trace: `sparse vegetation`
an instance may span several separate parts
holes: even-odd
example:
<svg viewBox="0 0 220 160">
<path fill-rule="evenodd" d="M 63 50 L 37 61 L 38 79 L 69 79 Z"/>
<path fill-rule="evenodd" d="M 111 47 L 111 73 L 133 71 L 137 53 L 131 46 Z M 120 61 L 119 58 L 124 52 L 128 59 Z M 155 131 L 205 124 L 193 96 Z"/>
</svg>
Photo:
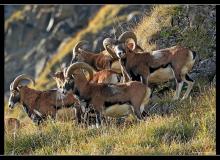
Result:
<svg viewBox="0 0 220 160">
<path fill-rule="evenodd" d="M 115 125 L 107 126 L 97 129 L 87 129 L 73 125 L 71 121 L 63 123 L 59 122 L 53 123 L 48 120 L 47 125 L 39 129 L 31 124 L 28 128 L 24 128 L 19 131 L 16 136 L 14 149 L 13 147 L 14 140 L 10 135 L 6 135 L 5 144 L 5 154 L 10 154 L 14 150 L 17 155 L 26 154 L 57 154 L 55 155 L 64 154 L 90 154 L 94 155 L 101 154 L 119 154 L 158 155 L 194 155 L 215 154 L 215 134 L 216 128 L 215 119 L 216 115 L 215 110 L 216 107 L 215 102 L 215 86 L 211 86 L 210 88 L 203 88 L 203 92 L 200 96 L 189 99 L 177 105 L 171 115 L 159 116 L 161 115 L 152 115 L 145 121 L 140 123 L 127 126 L 116 127 Z"/>
<path fill-rule="evenodd" d="M 161 28 L 169 26 L 171 21 L 172 15 L 173 14 L 176 12 L 177 8 L 177 6 L 175 5 L 156 5 L 152 10 L 150 15 L 143 18 L 143 20 L 138 24 L 134 30 L 135 34 L 137 35 L 138 41 L 138 42 L 142 48 L 148 51 L 155 50 L 156 48 L 156 44 L 152 43 L 154 44 L 149 43 L 150 39 L 159 32 L 161 31 Z M 139 38 L 141 37 L 146 37 L 144 38 Z M 162 34 L 165 32 L 161 33 Z"/>
<path fill-rule="evenodd" d="M 5 29 L 5 31 L 8 27 L 8 25 L 14 21 L 23 20 L 24 18 L 23 14 L 25 10 L 23 9 L 21 10 L 19 10 L 13 13 L 10 17 L 11 18 L 8 18 L 5 22 L 5 27 L 4 25 Z"/>
</svg>

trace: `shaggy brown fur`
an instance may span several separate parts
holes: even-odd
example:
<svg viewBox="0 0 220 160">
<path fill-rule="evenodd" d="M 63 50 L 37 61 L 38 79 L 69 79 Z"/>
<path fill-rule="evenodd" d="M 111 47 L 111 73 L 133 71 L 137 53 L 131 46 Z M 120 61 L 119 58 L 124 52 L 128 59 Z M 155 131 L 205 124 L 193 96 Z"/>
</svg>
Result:
<svg viewBox="0 0 220 160">
<path fill-rule="evenodd" d="M 20 75 L 14 80 L 10 86 L 10 91 L 11 91 L 9 99 L 9 106 L 11 109 L 14 108 L 15 104 L 18 103 L 22 104 L 24 108 L 28 115 L 33 121 L 38 123 L 49 116 L 53 118 L 55 118 L 57 110 L 63 107 L 70 107 L 74 105 L 79 108 L 79 112 L 81 108 L 79 107 L 80 103 L 78 99 L 71 93 L 67 93 L 66 95 L 61 94 L 58 90 L 53 90 L 41 91 L 32 89 L 26 86 L 18 85 L 20 81 L 28 78 L 28 77 L 24 75 Z M 29 78 L 30 79 L 28 80 L 32 80 L 33 83 L 35 81 L 33 80 Z"/>
<path fill-rule="evenodd" d="M 23 105 L 28 106 L 31 111 L 34 112 L 33 110 L 35 109 L 41 113 L 43 118 L 47 118 L 45 117 L 50 116 L 53 118 L 55 118 L 57 110 L 63 107 L 69 107 L 72 105 L 79 105 L 79 100 L 74 97 L 72 93 L 68 93 L 62 100 L 58 98 L 57 97 L 57 90 L 39 91 L 32 89 L 31 89 L 26 86 L 21 86 L 23 87 L 19 87 L 20 97 L 20 103 Z"/>
<path fill-rule="evenodd" d="M 152 72 L 156 72 L 156 70 L 170 66 L 172 68 L 173 72 L 173 78 L 175 78 L 176 79 L 177 87 L 175 99 L 179 99 L 179 94 L 181 90 L 183 81 L 190 85 L 189 89 L 186 93 L 188 94 L 185 94 L 184 98 L 186 98 L 192 87 L 193 80 L 188 77 L 190 76 L 187 75 L 192 68 L 194 64 L 195 61 L 194 56 L 195 52 L 190 51 L 188 48 L 186 48 L 179 46 L 173 46 L 175 47 L 168 48 L 153 52 L 154 54 L 149 53 L 147 52 L 137 53 L 133 51 L 128 47 L 125 48 L 125 53 L 122 57 L 118 56 L 121 60 L 121 65 L 125 68 L 123 72 L 125 72 L 129 79 L 131 79 L 131 73 L 138 75 L 140 75 L 143 79 L 143 83 L 147 85 L 148 85 L 148 79 L 152 71 L 150 70 L 155 70 Z M 163 81 L 162 78 L 161 81 Z M 161 77 L 163 76 L 162 74 Z"/>
<path fill-rule="evenodd" d="M 93 79 L 89 82 L 92 83 L 117 83 L 121 80 L 119 80 L 121 76 L 122 75 L 114 71 L 109 69 L 104 69 L 106 70 L 99 71 L 94 74 Z M 62 88 L 65 80 L 64 76 L 64 72 L 63 71 L 59 71 L 53 74 L 50 75 L 54 78 L 54 79 L 56 82 L 58 88 Z"/>
<path fill-rule="evenodd" d="M 121 84 L 108 84 L 98 83 L 100 84 L 93 83 L 89 83 L 89 82 L 80 70 L 78 69 L 79 70 L 75 70 L 73 74 L 70 74 L 70 72 L 66 71 L 67 78 L 64 85 L 63 89 L 64 93 L 71 88 L 68 87 L 72 81 L 69 76 L 73 75 L 74 77 L 74 88 L 72 88 L 74 92 L 74 93 L 78 93 L 78 96 L 83 99 L 87 100 L 93 106 L 97 113 L 98 114 L 100 114 L 104 112 L 105 108 L 105 103 L 119 104 L 130 103 L 133 108 L 134 113 L 135 115 L 138 119 L 142 119 L 141 110 L 140 108 L 145 98 L 148 94 L 149 91 L 146 85 L 142 84 L 141 82 L 133 81 L 127 83 Z M 82 66 L 88 66 L 87 64 L 83 63 L 78 63 L 80 68 L 81 67 L 84 69 L 89 68 Z M 71 70 L 70 68 L 76 64 L 72 64 L 69 68 L 69 70 Z"/>
</svg>

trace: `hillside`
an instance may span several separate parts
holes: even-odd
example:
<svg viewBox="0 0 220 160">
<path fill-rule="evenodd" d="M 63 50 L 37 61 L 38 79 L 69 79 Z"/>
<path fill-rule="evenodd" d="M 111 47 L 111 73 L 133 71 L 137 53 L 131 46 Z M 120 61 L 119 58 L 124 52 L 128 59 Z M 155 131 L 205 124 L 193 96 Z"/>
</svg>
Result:
<svg viewBox="0 0 220 160">
<path fill-rule="evenodd" d="M 91 42 L 89 48 L 93 51 L 99 51 L 103 49 L 102 40 L 108 36 L 114 37 L 114 28 L 120 33 L 115 33 L 120 35 L 122 31 L 120 27 L 124 29 L 131 27 L 131 24 L 138 23 L 138 17 L 141 17 L 143 12 L 144 14 L 151 7 L 146 5 L 142 6 L 136 5 L 132 6 L 122 5 L 109 5 L 105 6 L 99 5 L 85 5 L 69 6 L 65 5 L 57 6 L 43 6 L 45 5 L 35 6 L 26 6 L 18 10 L 15 10 L 10 17 L 5 20 L 5 33 L 6 37 L 5 44 L 5 93 L 9 90 L 9 84 L 16 76 L 22 73 L 26 73 L 36 78 L 37 82 L 39 88 L 49 88 L 55 85 L 48 84 L 49 79 L 48 74 L 57 70 L 61 64 L 69 64 L 70 62 L 72 49 L 76 42 L 83 39 Z"/>
<path fill-rule="evenodd" d="M 216 11 L 214 5 L 152 5 L 101 5 L 65 6 L 41 5 L 43 6 L 5 7 L 7 14 L 5 18 L 5 95 L 5 117 L 15 117 L 22 121 L 25 125 L 16 135 L 15 140 L 12 135 L 6 133 L 5 144 L 5 154 L 14 154 L 18 155 L 29 154 L 73 154 L 82 155 L 113 154 L 117 155 L 126 154 L 130 155 L 134 154 L 143 155 L 205 155 L 216 154 L 216 88 L 215 84 L 216 66 Z M 71 59 L 71 52 L 74 45 L 81 40 L 86 40 L 92 43 L 87 46 L 91 51 L 102 51 L 102 40 L 108 36 L 112 37 L 117 36 L 127 30 L 132 30 L 136 33 L 138 40 L 138 44 L 147 51 L 151 51 L 168 47 L 178 44 L 180 44 L 190 48 L 198 53 L 199 58 L 190 75 L 195 80 L 195 84 L 189 98 L 182 102 L 172 102 L 171 99 L 174 93 L 176 83 L 172 81 L 159 86 L 156 90 L 150 103 L 149 116 L 147 120 L 138 124 L 134 122 L 132 117 L 129 117 L 123 125 L 119 127 L 114 124 L 97 129 L 84 128 L 73 125 L 71 119 L 64 123 L 61 121 L 54 123 L 47 122 L 44 127 L 38 128 L 31 122 L 23 111 L 20 106 L 11 111 L 8 110 L 7 104 L 9 85 L 14 78 L 21 73 L 25 73 L 34 76 L 37 84 L 36 88 L 43 90 L 55 87 L 55 82 L 50 78 L 49 74 L 58 70 L 61 64 L 68 65 Z M 186 90 L 184 85 L 183 92 Z"/>
</svg>

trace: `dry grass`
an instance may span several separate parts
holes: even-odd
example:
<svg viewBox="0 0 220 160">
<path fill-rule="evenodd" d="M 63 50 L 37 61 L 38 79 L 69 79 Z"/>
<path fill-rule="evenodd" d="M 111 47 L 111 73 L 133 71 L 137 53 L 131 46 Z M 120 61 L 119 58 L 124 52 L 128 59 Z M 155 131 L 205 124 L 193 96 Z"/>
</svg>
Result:
<svg viewBox="0 0 220 160">
<path fill-rule="evenodd" d="M 139 41 L 138 40 L 138 45 L 139 43 L 141 47 L 147 51 L 155 50 L 156 48 L 156 44 L 149 44 L 149 38 L 161 30 L 161 28 L 165 27 L 170 26 L 171 19 L 173 14 L 176 12 L 177 6 L 175 5 L 156 5 L 152 10 L 151 14 L 149 16 L 145 16 L 143 20 L 138 24 L 134 30 L 135 34 L 136 34 Z M 144 37 L 146 38 L 143 38 Z"/>
<path fill-rule="evenodd" d="M 130 125 L 117 127 L 113 124 L 112 126 L 104 126 L 98 129 L 89 129 L 76 126 L 71 121 L 63 123 L 59 122 L 53 123 L 49 121 L 42 127 L 40 129 L 31 124 L 21 129 L 17 134 L 15 141 L 15 146 L 13 147 L 14 140 L 10 135 L 6 135 L 5 144 L 5 154 L 11 154 L 14 149 L 16 155 L 30 154 L 39 155 L 45 154 L 48 155 L 72 154 L 77 155 L 107 155 L 111 154 L 116 155 L 185 155 L 211 155 L 215 154 L 216 130 L 216 114 L 215 110 L 216 106 L 215 86 L 203 87 L 203 93 L 197 97 L 193 97 L 191 102 L 190 98 L 183 102 L 176 105 L 177 106 L 171 114 L 163 116 L 155 115 L 150 116 L 147 120 L 137 124 L 134 122 Z"/>
<path fill-rule="evenodd" d="M 22 20 L 24 19 L 24 13 L 28 7 L 23 7 L 22 9 L 18 10 L 17 10 L 13 13 L 12 14 L 9 18 L 5 20 L 4 27 L 6 31 L 7 29 L 12 22 Z"/>
</svg>

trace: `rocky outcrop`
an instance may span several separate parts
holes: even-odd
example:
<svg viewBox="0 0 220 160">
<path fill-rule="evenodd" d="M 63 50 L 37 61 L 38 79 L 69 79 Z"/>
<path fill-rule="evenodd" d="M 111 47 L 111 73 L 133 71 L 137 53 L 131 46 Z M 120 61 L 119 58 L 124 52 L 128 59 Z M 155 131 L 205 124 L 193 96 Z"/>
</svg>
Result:
<svg viewBox="0 0 220 160">
<path fill-rule="evenodd" d="M 203 60 L 208 57 L 215 56 L 216 52 L 216 18 L 215 13 L 216 15 L 216 9 L 215 5 L 205 5 L 207 6 L 201 5 L 196 6 L 190 5 L 183 5 L 185 6 L 180 6 L 179 10 L 172 18 L 170 26 L 162 29 L 162 30 L 155 34 L 150 38 L 150 43 L 155 43 L 157 47 L 156 49 L 160 49 L 172 46 L 178 44 L 178 43 L 190 48 L 198 53 Z"/>
<path fill-rule="evenodd" d="M 47 61 L 56 51 L 59 46 L 65 38 L 72 36 L 78 31 L 87 25 L 88 22 L 101 6 L 99 5 L 86 6 L 86 5 L 71 6 L 63 5 L 50 5 L 46 6 L 42 5 L 27 5 L 23 14 L 24 18 L 19 20 L 13 21 L 9 24 L 7 29 L 5 31 L 5 91 L 9 90 L 9 85 L 12 80 L 18 75 L 24 73 L 37 77 L 47 62 Z M 10 6 L 5 6 L 6 10 L 11 10 Z"/>
<path fill-rule="evenodd" d="M 204 78 L 211 82 L 215 76 L 216 74 L 216 57 L 213 56 L 213 57 L 200 61 L 194 69 L 193 69 L 191 74 L 189 75 L 195 80 L 196 80 L 200 78 Z"/>
<path fill-rule="evenodd" d="M 66 43 L 70 38 L 75 36 L 79 31 L 87 27 L 89 22 L 96 14 L 103 5 L 26 5 L 23 7 L 17 7 L 5 6 L 6 18 L 10 18 L 11 15 L 17 11 L 21 11 L 21 16 L 18 20 L 14 20 L 9 23 L 7 28 L 5 28 L 5 87 L 4 91 L 8 91 L 10 82 L 18 75 L 24 73 L 28 74 L 36 78 L 44 69 L 44 67 L 49 59 L 58 52 L 62 45 Z M 138 17 L 142 16 L 135 12 L 139 12 L 143 13 L 151 7 L 147 5 L 131 5 L 122 9 L 117 16 L 126 15 L 128 21 L 123 24 L 128 27 L 123 29 L 127 30 L 132 21 L 138 21 Z M 93 42 L 87 49 L 98 52 L 103 49 L 102 42 L 105 37 L 106 39 L 106 34 L 112 33 L 113 26 L 106 26 L 99 33 L 86 35 L 85 40 Z M 68 65 L 71 58 L 71 54 L 61 60 L 61 63 Z M 121 24 L 115 23 L 116 28 L 118 31 Z"/>
<path fill-rule="evenodd" d="M 4 92 L 8 91 L 10 82 L 18 75 L 24 73 L 37 77 L 44 69 L 47 64 L 48 60 L 52 58 L 62 48 L 61 46 L 67 43 L 70 38 L 75 36 L 80 31 L 88 26 L 89 21 L 93 18 L 103 5 L 34 5 L 25 5 L 24 7 L 16 6 L 5 6 L 5 18 L 9 19 L 11 15 L 17 11 L 22 11 L 22 16 L 17 20 L 11 21 L 5 29 L 5 81 Z M 194 50 L 200 55 L 199 60 L 192 73 L 191 76 L 196 79 L 203 76 L 207 76 L 213 79 L 216 69 L 215 65 L 216 45 L 215 41 L 216 37 L 216 11 L 215 5 L 196 6 L 192 5 L 182 5 L 177 13 L 173 17 L 172 21 L 169 27 L 163 28 L 155 34 L 148 38 L 150 43 L 156 44 L 157 49 L 169 47 L 180 43 Z M 133 29 L 142 19 L 142 18 L 150 13 L 152 6 L 148 5 L 128 5 L 120 10 L 115 19 L 114 25 L 109 25 L 105 26 L 97 33 L 87 33 L 84 38 L 91 43 L 87 46 L 89 50 L 97 52 L 101 51 L 103 49 L 102 42 L 107 36 L 112 37 L 117 37 L 124 31 Z M 71 53 L 60 60 L 60 64 L 69 65 L 72 54 Z M 116 21 L 118 16 L 125 16 L 125 21 L 121 22 Z"/>
</svg>

